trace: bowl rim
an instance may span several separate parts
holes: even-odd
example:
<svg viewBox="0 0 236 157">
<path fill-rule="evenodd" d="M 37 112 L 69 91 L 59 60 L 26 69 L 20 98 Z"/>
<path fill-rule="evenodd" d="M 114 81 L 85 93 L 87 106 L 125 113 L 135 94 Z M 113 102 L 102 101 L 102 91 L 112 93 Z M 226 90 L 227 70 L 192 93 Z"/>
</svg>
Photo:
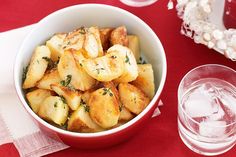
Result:
<svg viewBox="0 0 236 157">
<path fill-rule="evenodd" d="M 150 110 L 155 104 L 158 101 L 163 90 L 166 79 L 167 71 L 167 64 L 165 52 L 161 42 L 157 36 L 154 32 L 145 22 L 135 15 L 123 9 L 117 7 L 104 4 L 100 4 L 90 3 L 88 4 L 78 4 L 63 8 L 51 13 L 45 17 L 40 20 L 32 29 L 29 34 L 25 37 L 21 45 L 18 53 L 15 59 L 14 72 L 14 86 L 16 90 L 17 95 L 21 102 L 24 107 L 31 116 L 39 123 L 45 127 L 56 132 L 60 134 L 66 135 L 74 137 L 89 138 L 105 136 L 117 133 L 130 127 L 136 123 L 138 121 L 145 116 L 146 113 L 150 111 Z M 111 9 L 115 11 L 126 15 L 140 23 L 147 31 L 149 31 L 156 43 L 160 49 L 159 52 L 161 53 L 162 61 L 163 61 L 162 68 L 162 75 L 160 81 L 159 86 L 154 96 L 151 101 L 143 111 L 134 118 L 126 123 L 118 127 L 111 129 L 99 132 L 93 133 L 83 133 L 73 132 L 66 130 L 64 130 L 50 124 L 42 119 L 35 113 L 33 111 L 29 106 L 25 99 L 24 95 L 21 95 L 21 87 L 20 85 L 18 86 L 20 80 L 17 76 L 17 67 L 20 63 L 20 62 L 19 58 L 26 44 L 30 37 L 33 32 L 37 31 L 37 28 L 43 23 L 53 16 L 57 16 L 57 14 L 62 14 L 65 12 L 73 10 L 78 10 L 82 8 L 90 8 L 92 7 L 98 7 L 102 8 Z"/>
</svg>

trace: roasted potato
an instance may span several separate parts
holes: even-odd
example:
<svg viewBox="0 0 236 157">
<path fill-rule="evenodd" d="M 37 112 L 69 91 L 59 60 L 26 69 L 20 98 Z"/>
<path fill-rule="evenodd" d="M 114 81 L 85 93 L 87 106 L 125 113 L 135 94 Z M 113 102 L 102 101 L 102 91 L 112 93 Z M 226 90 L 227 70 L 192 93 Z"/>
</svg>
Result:
<svg viewBox="0 0 236 157">
<path fill-rule="evenodd" d="M 153 71 L 152 66 L 151 64 L 138 64 L 138 77 L 131 83 L 134 85 L 139 88 L 151 99 L 152 99 L 155 93 L 154 75 Z"/>
<path fill-rule="evenodd" d="M 66 80 L 68 76 L 71 76 L 71 79 L 70 84 L 76 89 L 83 91 L 87 90 L 93 87 L 96 82 L 97 81 L 90 76 L 89 76 L 81 66 L 77 64 L 73 56 L 73 52 L 71 51 L 65 51 L 62 55 L 58 64 L 58 68 L 59 74 L 62 80 Z"/>
<path fill-rule="evenodd" d="M 30 88 L 36 86 L 36 84 L 43 76 L 47 68 L 48 64 L 48 62 L 44 59 L 43 58 L 45 57 L 50 58 L 51 53 L 48 47 L 44 46 L 39 46 L 37 47 L 36 47 L 35 51 L 32 57 L 29 65 L 28 70 L 26 74 L 26 77 L 23 84 L 23 88 L 25 89 Z"/>
<path fill-rule="evenodd" d="M 128 121 L 132 119 L 133 117 L 134 119 L 134 115 L 127 109 L 123 106 L 121 109 L 119 119 L 119 121 Z"/>
<path fill-rule="evenodd" d="M 65 36 L 66 38 L 66 33 L 60 33 L 55 35 L 46 42 L 46 46 L 50 49 L 51 53 L 51 58 L 53 61 L 57 61 L 60 57 L 61 55 L 64 51 L 63 47 Z"/>
<path fill-rule="evenodd" d="M 118 89 L 120 97 L 121 102 L 128 110 L 137 115 L 138 114 L 149 104 L 150 100 L 141 90 L 133 85 L 132 85 L 128 83 L 120 83 Z"/>
<path fill-rule="evenodd" d="M 68 121 L 68 127 L 67 129 L 71 131 L 82 132 L 96 132 L 104 130 L 98 125 L 90 118 L 89 113 L 85 108 L 86 107 L 82 106 L 83 105 L 79 106 L 77 110 L 73 112 Z"/>
<path fill-rule="evenodd" d="M 57 93 L 59 95 L 64 97 L 66 101 L 66 102 L 70 108 L 72 110 L 76 110 L 80 104 L 81 100 L 81 93 L 78 92 L 78 91 L 70 89 L 67 87 L 63 86 L 59 84 L 51 84 L 51 89 Z"/>
<path fill-rule="evenodd" d="M 130 82 L 136 79 L 138 75 L 138 70 L 137 63 L 133 54 L 130 49 L 121 45 L 115 45 L 111 47 L 110 47 L 107 52 L 108 54 L 111 53 L 117 54 L 122 57 L 125 66 L 124 67 L 124 71 L 122 75 L 119 78 L 115 79 L 115 82 Z"/>
<path fill-rule="evenodd" d="M 107 50 L 110 46 L 110 39 L 111 33 L 113 30 L 113 28 L 102 28 L 98 31 L 100 31 L 100 37 L 103 49 L 103 50 Z"/>
<path fill-rule="evenodd" d="M 72 32 L 71 32 L 67 34 L 65 40 L 64 38 L 63 46 L 62 46 L 65 52 L 65 50 L 68 50 L 72 49 L 75 50 L 79 50 L 84 47 L 83 46 L 83 45 L 85 41 L 85 35 L 87 31 L 86 28 L 82 27 L 81 27 L 77 29 Z"/>
<path fill-rule="evenodd" d="M 51 90 L 51 89 L 50 85 L 53 84 L 60 83 L 61 79 L 59 73 L 57 69 L 53 69 L 51 70 L 46 73 L 45 74 L 41 80 L 37 83 L 37 87 L 42 89 L 46 89 Z"/>
<path fill-rule="evenodd" d="M 119 45 L 127 46 L 128 48 L 129 42 L 127 36 L 127 30 L 125 26 L 121 26 L 116 28 L 111 32 L 111 34 L 110 41 L 112 45 L 121 44 Z"/>
<path fill-rule="evenodd" d="M 113 92 L 108 88 L 100 88 L 92 93 L 89 100 L 88 104 L 90 108 L 90 116 L 94 122 L 95 122 L 100 126 L 103 128 L 107 129 L 110 128 L 118 123 L 119 115 L 120 117 L 119 105 L 117 100 L 115 97 Z"/>
<path fill-rule="evenodd" d="M 30 106 L 35 113 L 38 113 L 39 108 L 42 103 L 47 97 L 51 96 L 51 92 L 49 90 L 41 89 L 37 89 L 35 90 L 34 90 L 30 92 L 29 91 L 26 95 L 26 97 L 28 101 Z"/>
<path fill-rule="evenodd" d="M 69 108 L 67 104 L 65 104 L 61 98 L 62 97 L 54 96 L 50 96 L 46 98 L 40 106 L 39 108 L 38 115 L 45 120 L 50 122 L 54 122 L 56 124 L 60 126 L 64 125 L 64 124 L 67 120 L 68 115 L 69 111 Z"/>
<path fill-rule="evenodd" d="M 129 42 L 129 46 L 128 44 L 129 49 L 133 52 L 134 56 L 135 56 L 136 62 L 139 62 L 140 56 L 140 47 L 139 40 L 138 36 L 134 35 L 128 35 L 127 37 Z"/>
<path fill-rule="evenodd" d="M 122 59 L 123 58 L 118 55 L 120 54 L 114 53 L 109 53 L 104 56 L 93 59 L 88 59 L 84 61 L 84 68 L 87 73 L 94 78 L 99 81 L 104 81 L 104 82 L 113 80 L 113 79 L 117 78 L 123 74 L 124 67 L 124 63 Z"/>
</svg>

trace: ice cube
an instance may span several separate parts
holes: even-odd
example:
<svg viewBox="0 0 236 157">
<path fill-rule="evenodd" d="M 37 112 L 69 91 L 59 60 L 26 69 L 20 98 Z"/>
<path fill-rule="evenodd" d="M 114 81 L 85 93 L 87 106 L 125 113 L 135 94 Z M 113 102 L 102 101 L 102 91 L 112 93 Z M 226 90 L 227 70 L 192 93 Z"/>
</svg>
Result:
<svg viewBox="0 0 236 157">
<path fill-rule="evenodd" d="M 236 95 L 234 95 L 226 90 L 220 90 L 220 98 L 219 98 L 225 106 L 226 106 L 230 109 L 232 113 L 236 114 Z"/>
<path fill-rule="evenodd" d="M 208 117 L 210 120 L 214 121 L 223 119 L 223 118 L 225 114 L 225 113 L 221 106 L 219 106 L 218 111 L 213 113 L 213 114 Z"/>
<path fill-rule="evenodd" d="M 207 120 L 205 121 L 200 122 L 199 127 L 199 134 L 206 137 L 220 137 L 224 135 L 225 135 L 225 127 L 221 127 L 227 124 L 226 123 L 225 121 L 210 121 Z"/>
<path fill-rule="evenodd" d="M 193 118 L 200 117 L 205 117 L 209 116 L 215 112 L 219 111 L 218 110 L 218 106 L 216 106 L 214 101 L 211 96 L 208 95 L 210 94 L 206 94 L 206 87 L 203 85 L 194 90 L 192 92 L 189 96 L 187 100 L 186 100 L 184 105 L 186 113 L 189 115 Z"/>
</svg>

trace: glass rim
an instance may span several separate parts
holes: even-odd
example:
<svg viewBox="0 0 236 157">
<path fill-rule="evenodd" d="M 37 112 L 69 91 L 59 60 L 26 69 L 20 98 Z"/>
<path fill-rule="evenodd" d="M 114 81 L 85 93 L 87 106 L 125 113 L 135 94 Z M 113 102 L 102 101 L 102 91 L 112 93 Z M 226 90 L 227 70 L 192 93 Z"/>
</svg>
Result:
<svg viewBox="0 0 236 157">
<path fill-rule="evenodd" d="M 136 7 L 143 7 L 148 6 L 158 1 L 159 0 L 152 0 L 144 1 L 140 1 L 136 2 L 131 0 L 120 0 L 121 2 L 129 6 Z"/>
<path fill-rule="evenodd" d="M 214 66 L 224 68 L 229 70 L 235 73 L 236 73 L 236 70 L 233 69 L 227 66 L 219 64 L 203 64 L 205 65 L 201 65 L 194 68 L 187 72 L 181 80 L 178 86 L 177 95 L 178 93 L 178 108 L 180 108 L 182 113 L 186 116 L 187 116 L 188 120 L 189 118 L 190 120 L 198 125 L 200 125 L 200 122 L 197 121 L 192 118 L 183 108 L 181 104 L 183 104 L 179 101 L 181 100 L 179 94 L 180 87 L 183 82 L 183 81 L 189 74 L 197 69 L 204 67 L 210 66 Z M 221 126 L 210 126 L 208 127 L 217 128 L 223 128 L 228 127 L 232 125 L 236 124 L 236 120 L 232 122 L 232 123 Z M 179 117 L 179 114 L 178 115 Z"/>
</svg>

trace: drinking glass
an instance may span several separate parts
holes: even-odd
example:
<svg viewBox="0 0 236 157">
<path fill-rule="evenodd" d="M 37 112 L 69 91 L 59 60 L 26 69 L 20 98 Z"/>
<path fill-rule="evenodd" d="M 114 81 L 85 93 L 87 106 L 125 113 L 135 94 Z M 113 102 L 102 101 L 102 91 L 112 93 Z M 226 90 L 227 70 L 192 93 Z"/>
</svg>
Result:
<svg viewBox="0 0 236 157">
<path fill-rule="evenodd" d="M 181 138 L 185 145 L 195 152 L 200 154 L 207 155 L 217 155 L 223 153 L 227 151 L 235 145 L 236 141 L 236 71 L 228 67 L 222 65 L 214 64 L 206 64 L 193 69 L 184 76 L 179 85 L 178 92 L 178 128 L 179 134 Z"/>
<path fill-rule="evenodd" d="M 120 0 L 121 2 L 125 4 L 130 6 L 137 7 L 147 6 L 152 4 L 156 2 L 158 0 Z"/>
</svg>

